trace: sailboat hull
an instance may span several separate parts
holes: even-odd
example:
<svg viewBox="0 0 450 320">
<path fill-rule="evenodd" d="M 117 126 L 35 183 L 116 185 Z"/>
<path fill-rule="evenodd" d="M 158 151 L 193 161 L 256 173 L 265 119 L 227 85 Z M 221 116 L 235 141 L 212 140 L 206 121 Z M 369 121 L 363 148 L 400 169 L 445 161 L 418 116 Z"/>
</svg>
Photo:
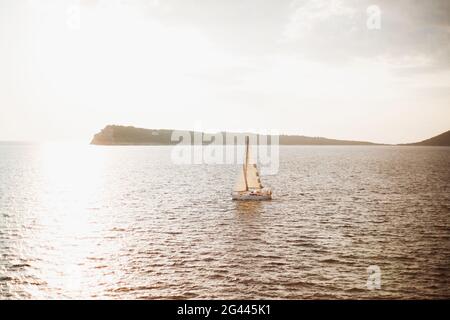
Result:
<svg viewBox="0 0 450 320">
<path fill-rule="evenodd" d="M 232 200 L 256 201 L 272 200 L 272 194 L 270 191 L 262 192 L 257 192 L 248 191 L 244 192 L 233 192 L 232 195 Z"/>
</svg>

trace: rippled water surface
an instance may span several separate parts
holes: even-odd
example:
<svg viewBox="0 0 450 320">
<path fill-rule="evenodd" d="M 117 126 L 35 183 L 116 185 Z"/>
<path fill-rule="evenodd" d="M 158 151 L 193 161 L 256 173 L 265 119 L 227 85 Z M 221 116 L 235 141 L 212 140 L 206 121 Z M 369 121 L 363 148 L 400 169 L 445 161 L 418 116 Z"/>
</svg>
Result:
<svg viewBox="0 0 450 320">
<path fill-rule="evenodd" d="M 280 171 L 278 175 L 263 177 L 263 181 L 274 189 L 274 200 L 270 202 L 250 203 L 230 201 L 230 193 L 235 177 L 236 165 L 173 165 L 170 160 L 170 147 L 108 147 L 57 145 L 23 145 L 1 144 L 0 149 L 0 298 L 133 298 L 145 299 L 168 298 L 270 298 L 306 299 L 319 298 L 450 298 L 450 148 L 404 147 L 281 147 Z M 381 288 L 372 290 L 367 289 L 368 270 L 380 270 Z"/>
</svg>

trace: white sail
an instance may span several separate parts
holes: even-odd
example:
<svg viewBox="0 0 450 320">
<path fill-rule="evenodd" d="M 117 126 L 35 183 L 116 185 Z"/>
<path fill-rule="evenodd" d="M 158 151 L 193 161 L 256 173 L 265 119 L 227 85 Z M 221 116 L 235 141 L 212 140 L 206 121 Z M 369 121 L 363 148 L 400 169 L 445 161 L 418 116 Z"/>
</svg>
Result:
<svg viewBox="0 0 450 320">
<path fill-rule="evenodd" d="M 242 166 L 239 171 L 239 173 L 234 187 L 233 191 L 239 192 L 248 190 L 245 178 L 244 167 Z"/>
<path fill-rule="evenodd" d="M 249 144 L 248 138 L 246 141 L 246 145 L 244 163 L 242 167 L 239 171 L 238 178 L 235 185 L 234 190 L 239 192 L 243 191 L 247 191 L 250 189 L 254 190 L 257 189 L 262 189 L 263 187 L 261 183 L 258 170 L 255 162 L 252 156 L 251 147 Z"/>
<path fill-rule="evenodd" d="M 263 188 L 260 179 L 259 174 L 256 163 L 251 155 L 251 150 L 248 137 L 246 137 L 246 143 L 244 163 L 240 169 L 237 181 L 232 196 L 233 200 L 272 200 L 272 191 L 267 188 Z"/>
<path fill-rule="evenodd" d="M 255 159 L 253 157 L 252 147 L 249 143 L 246 149 L 247 154 L 246 155 L 246 168 L 247 188 L 250 189 L 262 189 L 262 185 L 260 179 L 259 173 L 257 167 Z M 247 142 L 248 144 L 248 139 Z"/>
<path fill-rule="evenodd" d="M 248 163 L 246 172 L 247 180 L 247 187 L 250 189 L 262 189 L 262 185 L 260 179 L 258 170 L 256 164 L 249 164 Z"/>
</svg>

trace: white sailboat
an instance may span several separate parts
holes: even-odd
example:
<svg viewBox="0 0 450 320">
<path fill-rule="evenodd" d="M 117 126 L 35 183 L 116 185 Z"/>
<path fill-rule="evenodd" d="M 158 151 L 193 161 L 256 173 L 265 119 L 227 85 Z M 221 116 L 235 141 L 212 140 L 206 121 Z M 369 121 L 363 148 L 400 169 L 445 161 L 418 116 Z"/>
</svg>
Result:
<svg viewBox="0 0 450 320">
<path fill-rule="evenodd" d="M 272 192 L 270 188 L 265 188 L 262 186 L 257 166 L 251 156 L 249 142 L 249 137 L 246 137 L 245 156 L 243 165 L 242 170 L 239 171 L 239 175 L 232 193 L 232 200 L 272 200 Z"/>
</svg>

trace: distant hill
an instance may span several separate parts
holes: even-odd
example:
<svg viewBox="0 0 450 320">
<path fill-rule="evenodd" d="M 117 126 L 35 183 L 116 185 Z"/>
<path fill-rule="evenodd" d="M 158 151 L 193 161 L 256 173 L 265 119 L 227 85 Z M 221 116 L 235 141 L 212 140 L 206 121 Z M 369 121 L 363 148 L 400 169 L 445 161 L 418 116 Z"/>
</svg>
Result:
<svg viewBox="0 0 450 320">
<path fill-rule="evenodd" d="M 414 143 L 406 144 L 403 145 L 418 146 L 450 146 L 450 130 L 446 132 L 439 135 L 423 141 Z"/>
<path fill-rule="evenodd" d="M 146 129 L 129 126 L 108 125 L 93 137 L 91 144 L 98 145 L 173 145 L 178 143 L 178 141 L 172 141 L 171 138 L 174 130 L 160 129 Z M 279 143 L 282 145 L 377 145 L 373 143 L 361 141 L 353 141 L 329 139 L 320 137 L 313 137 L 290 135 L 279 135 Z M 246 135 L 251 136 L 256 136 L 261 140 L 264 136 L 251 133 L 230 133 L 237 137 Z M 184 131 L 185 134 L 189 134 L 193 140 L 194 131 Z M 225 141 L 225 132 L 221 132 L 223 139 Z M 270 141 L 270 138 L 267 140 L 262 141 Z"/>
</svg>

